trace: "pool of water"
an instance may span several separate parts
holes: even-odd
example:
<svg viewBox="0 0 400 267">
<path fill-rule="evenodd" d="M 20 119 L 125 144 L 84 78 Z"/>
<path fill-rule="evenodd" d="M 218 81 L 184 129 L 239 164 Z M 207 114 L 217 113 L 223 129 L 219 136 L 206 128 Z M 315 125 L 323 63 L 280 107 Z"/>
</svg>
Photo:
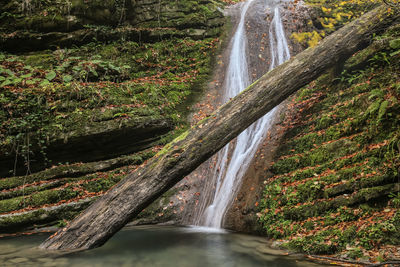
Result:
<svg viewBox="0 0 400 267">
<path fill-rule="evenodd" d="M 64 254 L 39 250 L 37 246 L 49 236 L 49 234 L 38 234 L 27 236 L 0 238 L 0 266 L 99 266 L 134 266 L 191 267 L 218 266 L 231 267 L 238 266 L 242 267 L 251 266 L 282 267 L 309 266 L 323 266 L 284 255 L 282 251 L 269 249 L 267 241 L 263 238 L 205 228 L 183 227 L 151 226 L 153 227 L 126 227 L 112 238 L 102 247 L 88 251 Z"/>
</svg>

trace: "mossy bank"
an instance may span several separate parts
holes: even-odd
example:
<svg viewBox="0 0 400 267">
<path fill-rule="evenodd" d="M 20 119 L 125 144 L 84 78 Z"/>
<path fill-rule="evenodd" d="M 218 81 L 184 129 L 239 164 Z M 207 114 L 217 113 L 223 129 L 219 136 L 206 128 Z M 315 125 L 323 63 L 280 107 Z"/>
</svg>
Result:
<svg viewBox="0 0 400 267">
<path fill-rule="evenodd" d="M 193 102 L 203 91 L 204 84 L 211 74 L 214 56 L 220 45 L 220 38 L 225 20 L 219 9 L 225 3 L 214 1 L 179 1 L 178 5 L 167 1 L 67 1 L 60 6 L 58 1 L 9 1 L 1 7 L 0 30 L 2 49 L 0 53 L 0 170 L 1 198 L 0 219 L 2 232 L 16 231 L 69 220 L 95 198 L 101 195 L 161 149 L 163 145 L 187 128 L 186 117 Z"/>
<path fill-rule="evenodd" d="M 292 100 L 281 127 L 285 133 L 274 163 L 270 169 L 271 175 L 265 177 L 265 187 L 258 214 L 259 220 L 268 236 L 279 241 L 280 246 L 309 254 L 335 254 L 348 259 L 379 261 L 394 259 L 400 256 L 398 249 L 400 242 L 400 109 L 400 42 L 400 27 L 395 24 L 388 31 L 372 40 L 371 45 L 354 55 L 342 65 L 336 67 L 300 91 Z"/>
</svg>

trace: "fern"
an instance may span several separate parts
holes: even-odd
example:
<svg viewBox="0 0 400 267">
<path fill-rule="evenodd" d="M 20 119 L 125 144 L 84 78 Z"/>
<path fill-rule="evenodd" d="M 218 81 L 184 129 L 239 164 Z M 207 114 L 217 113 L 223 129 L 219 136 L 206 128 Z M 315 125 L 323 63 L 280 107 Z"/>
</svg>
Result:
<svg viewBox="0 0 400 267">
<path fill-rule="evenodd" d="M 380 107 L 382 100 L 380 99 L 376 101 L 371 104 L 368 108 L 366 112 L 366 115 L 372 115 L 377 112 L 380 108 Z"/>
<path fill-rule="evenodd" d="M 380 99 L 384 97 L 384 94 L 382 90 L 378 89 L 375 89 L 371 91 L 368 99 L 371 100 L 376 98 L 380 98 Z"/>
<path fill-rule="evenodd" d="M 386 114 L 389 104 L 390 103 L 387 100 L 383 101 L 380 105 L 378 115 L 378 119 L 377 123 L 379 123 L 385 114 Z"/>
</svg>

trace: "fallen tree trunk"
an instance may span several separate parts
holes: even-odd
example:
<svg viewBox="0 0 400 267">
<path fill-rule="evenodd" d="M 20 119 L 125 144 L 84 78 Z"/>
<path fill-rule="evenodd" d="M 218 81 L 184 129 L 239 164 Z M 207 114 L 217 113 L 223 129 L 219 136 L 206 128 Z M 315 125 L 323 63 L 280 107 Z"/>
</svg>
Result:
<svg viewBox="0 0 400 267">
<path fill-rule="evenodd" d="M 339 30 L 321 42 L 317 47 L 308 49 L 282 65 L 269 72 L 239 95 L 218 109 L 210 116 L 173 141 L 144 166 L 128 176 L 114 188 L 93 204 L 65 228 L 61 230 L 41 244 L 42 249 L 87 249 L 100 246 L 151 203 L 220 149 L 258 119 L 299 89 L 315 79 L 325 71 L 339 62 L 343 61 L 371 41 L 372 35 L 381 32 L 395 19 L 399 17 L 399 13 L 389 12 L 386 6 L 380 6 Z"/>
</svg>

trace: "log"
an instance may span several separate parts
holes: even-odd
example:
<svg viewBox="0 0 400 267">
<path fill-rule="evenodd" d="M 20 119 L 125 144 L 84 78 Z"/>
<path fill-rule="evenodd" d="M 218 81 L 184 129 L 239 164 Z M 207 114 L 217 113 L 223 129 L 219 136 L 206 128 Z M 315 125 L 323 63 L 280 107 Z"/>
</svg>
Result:
<svg viewBox="0 0 400 267">
<path fill-rule="evenodd" d="M 316 47 L 307 49 L 290 60 L 266 74 L 233 99 L 216 110 L 213 114 L 196 125 L 170 143 L 144 166 L 128 176 L 115 187 L 94 203 L 66 227 L 60 230 L 40 245 L 41 249 L 58 250 L 80 250 L 94 248 L 103 244 L 126 224 L 138 215 L 141 211 L 210 157 L 249 126 L 299 89 L 308 84 L 334 65 L 345 60 L 357 51 L 370 43 L 373 35 L 381 32 L 400 16 L 398 12 L 390 12 L 387 7 L 381 5 L 353 22 L 345 26 L 325 39 Z"/>
</svg>

